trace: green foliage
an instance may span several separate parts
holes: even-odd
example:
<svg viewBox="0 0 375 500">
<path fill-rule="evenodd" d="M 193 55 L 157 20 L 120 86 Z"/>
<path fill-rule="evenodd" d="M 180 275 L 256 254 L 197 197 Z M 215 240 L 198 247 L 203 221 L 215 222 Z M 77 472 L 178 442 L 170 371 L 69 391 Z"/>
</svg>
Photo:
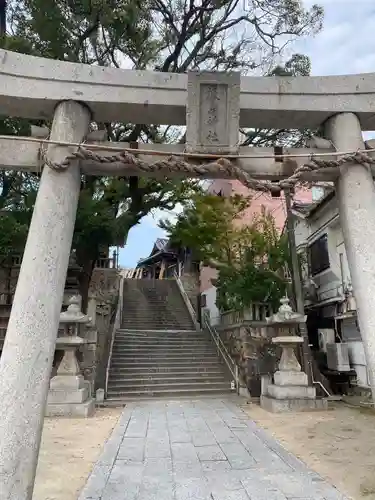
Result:
<svg viewBox="0 0 375 500">
<path fill-rule="evenodd" d="M 242 260 L 238 266 L 226 266 L 219 269 L 219 275 L 216 283 L 217 289 L 217 307 L 223 310 L 242 309 L 247 307 L 252 303 L 256 302 L 269 303 L 275 307 L 279 305 L 280 298 L 285 295 L 287 284 L 285 273 L 289 258 L 287 241 L 285 235 L 281 236 L 276 235 L 270 240 L 267 235 L 258 230 L 252 230 L 254 244 L 249 250 L 244 252 Z"/>
<path fill-rule="evenodd" d="M 244 211 L 249 205 L 251 199 L 236 195 L 229 198 L 225 198 L 215 195 L 201 193 L 197 193 L 183 211 L 178 216 L 175 222 L 164 220 L 159 223 L 160 227 L 164 229 L 173 243 L 182 245 L 193 250 L 196 258 L 208 263 L 216 263 L 228 257 L 227 253 L 228 243 L 232 236 L 234 228 L 232 222 L 240 218 Z"/>
<path fill-rule="evenodd" d="M 243 0 L 191 0 L 53 0 L 26 0 L 8 0 L 7 5 L 7 36 L 1 36 L 0 46 L 15 51 L 56 59 L 104 66 L 129 67 L 169 72 L 184 72 L 192 69 L 227 70 L 240 70 L 244 73 L 256 69 L 266 72 L 265 67 L 273 68 L 275 56 L 279 57 L 287 43 L 297 37 L 306 36 L 319 31 L 323 14 L 322 9 L 314 5 L 311 9 L 304 9 L 299 0 L 252 0 L 247 3 L 247 11 L 243 7 Z M 184 204 L 197 186 L 189 181 L 176 182 L 164 179 L 156 180 L 125 177 L 116 180 L 100 177 L 83 180 L 73 244 L 81 266 L 85 268 L 84 282 L 87 289 L 87 280 L 100 249 L 123 242 L 130 228 L 155 209 L 171 210 L 179 203 Z M 184 135 L 175 127 L 162 127 L 154 125 L 123 123 L 94 123 L 94 127 L 107 131 L 110 140 L 152 142 L 184 141 Z M 2 189 L 2 206 L 22 207 L 25 215 L 30 216 L 30 207 L 38 186 L 38 176 L 6 173 L 0 181 Z M 30 122 L 11 118 L 0 121 L 0 134 L 7 133 L 29 135 Z M 308 66 L 308 60 L 294 55 L 285 66 L 286 71 Z M 256 143 L 256 138 L 252 141 L 248 134 L 246 144 Z M 220 258 L 213 251 L 212 258 Z M 215 213 L 207 214 L 214 220 Z"/>
<path fill-rule="evenodd" d="M 264 210 L 260 214 L 255 215 L 251 224 L 240 228 L 236 231 L 231 248 L 233 255 L 230 264 L 220 267 L 217 283 L 217 306 L 223 310 L 247 308 L 252 302 L 266 302 L 277 306 L 281 297 L 285 294 L 287 284 L 285 271 L 289 263 L 289 256 L 287 239 L 286 235 L 280 235 L 275 225 L 275 221 L 272 215 Z"/>
<path fill-rule="evenodd" d="M 276 228 L 273 216 L 264 210 L 259 214 L 254 215 L 250 224 L 246 225 L 241 224 L 241 218 L 251 203 L 251 199 L 237 195 L 226 199 L 216 195 L 200 195 L 196 196 L 186 209 L 178 216 L 175 223 L 163 221 L 161 225 L 168 233 L 172 241 L 188 247 L 205 263 L 218 269 L 219 275 L 216 285 L 218 290 L 217 305 L 221 310 L 241 309 L 253 302 L 266 302 L 277 305 L 286 288 L 285 270 L 288 265 L 288 247 L 285 235 L 280 235 Z"/>
<path fill-rule="evenodd" d="M 4 212 L 0 214 L 0 265 L 8 265 L 8 260 L 16 251 L 21 252 L 24 246 L 26 240 L 28 229 L 28 222 L 23 220 L 23 217 L 17 217 L 16 213 L 12 212 L 4 213 Z"/>
</svg>

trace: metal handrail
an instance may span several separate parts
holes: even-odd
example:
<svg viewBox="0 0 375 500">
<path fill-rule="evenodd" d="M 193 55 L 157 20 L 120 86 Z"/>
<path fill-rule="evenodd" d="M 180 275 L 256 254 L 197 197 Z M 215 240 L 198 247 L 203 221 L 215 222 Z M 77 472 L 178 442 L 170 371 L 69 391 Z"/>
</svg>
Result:
<svg viewBox="0 0 375 500">
<path fill-rule="evenodd" d="M 182 282 L 180 278 L 177 274 L 175 270 L 173 274 L 175 280 L 177 284 L 182 297 L 188 310 L 190 316 L 193 322 L 196 329 L 198 330 L 199 326 L 194 308 L 192 304 L 191 303 L 190 299 L 185 290 L 183 286 Z"/>
<path fill-rule="evenodd" d="M 116 331 L 120 328 L 122 324 L 123 304 L 123 296 L 124 278 L 120 274 L 119 279 L 119 297 L 117 307 L 115 320 L 113 324 L 111 335 L 111 342 L 106 371 L 105 390 L 105 398 L 107 395 L 109 377 L 109 374 L 111 362 L 114 343 Z"/>
<path fill-rule="evenodd" d="M 202 315 L 204 327 L 208 330 L 219 352 L 227 365 L 228 368 L 233 377 L 237 393 L 239 392 L 240 385 L 239 378 L 239 373 L 238 366 L 233 359 L 230 354 L 215 328 L 210 324 L 209 317 L 205 310 Z"/>
</svg>

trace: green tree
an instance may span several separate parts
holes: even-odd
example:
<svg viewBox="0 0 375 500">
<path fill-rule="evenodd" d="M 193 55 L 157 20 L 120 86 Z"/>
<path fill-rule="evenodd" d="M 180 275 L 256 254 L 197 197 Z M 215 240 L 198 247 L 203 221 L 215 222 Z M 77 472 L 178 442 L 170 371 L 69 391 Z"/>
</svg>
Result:
<svg viewBox="0 0 375 500">
<path fill-rule="evenodd" d="M 245 12 L 242 0 L 113 0 L 50 0 L 47 7 L 45 0 L 8 0 L 7 5 L 8 34 L 0 39 L 1 46 L 8 49 L 55 59 L 114 67 L 131 66 L 136 69 L 153 69 L 159 71 L 183 72 L 193 69 L 257 71 L 264 74 L 269 72 L 287 44 L 295 38 L 316 33 L 321 27 L 323 10 L 315 5 L 307 11 L 299 0 L 250 0 Z M 194 190 L 191 182 L 176 182 L 163 179 L 157 181 L 135 177 L 124 177 L 115 180 L 100 177 L 83 179 L 74 239 L 78 262 L 84 269 L 81 280 L 81 290 L 84 305 L 91 272 L 100 248 L 125 241 L 128 230 L 149 212 L 158 208 L 171 209 L 178 203 L 186 201 Z M 95 123 L 96 128 L 106 130 L 110 140 L 156 142 L 185 141 L 182 129 L 152 125 L 124 123 Z M 294 55 L 285 68 L 306 66 L 306 60 Z M 31 176 L 33 181 L 25 180 L 29 192 L 33 193 L 36 188 L 35 176 Z M 20 191 L 25 192 L 24 186 L 19 185 Z M 14 174 L 7 174 L 11 180 Z"/>
<path fill-rule="evenodd" d="M 163 221 L 159 224 L 166 231 L 173 242 L 190 248 L 203 263 L 218 269 L 219 275 L 216 284 L 218 289 L 217 304 L 220 309 L 225 310 L 234 308 L 239 309 L 247 306 L 253 302 L 268 302 L 276 305 L 286 289 L 285 271 L 288 264 L 288 246 L 285 236 L 280 234 L 277 230 L 273 216 L 265 211 L 254 215 L 250 224 L 245 225 L 241 224 L 241 218 L 251 203 L 251 199 L 236 195 L 226 199 L 216 195 L 201 195 L 195 195 L 193 200 L 177 218 L 175 222 Z"/>
<path fill-rule="evenodd" d="M 168 220 L 161 220 L 158 225 L 166 231 L 172 243 L 182 245 L 194 251 L 194 256 L 205 264 L 215 267 L 220 267 L 231 260 L 231 247 L 236 231 L 233 224 L 234 221 L 240 219 L 244 211 L 250 205 L 250 199 L 237 195 L 227 198 L 211 194 L 196 193 L 186 205 L 185 209 L 178 215 L 175 222 Z"/>
</svg>

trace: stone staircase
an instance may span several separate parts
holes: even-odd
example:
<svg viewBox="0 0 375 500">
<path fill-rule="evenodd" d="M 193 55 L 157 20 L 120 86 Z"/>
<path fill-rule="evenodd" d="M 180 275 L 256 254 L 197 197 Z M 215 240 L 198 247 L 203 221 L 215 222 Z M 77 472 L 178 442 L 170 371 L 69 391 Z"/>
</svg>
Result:
<svg viewBox="0 0 375 500">
<path fill-rule="evenodd" d="M 115 334 L 110 366 L 107 393 L 107 403 L 142 397 L 173 397 L 203 395 L 215 395 L 231 392 L 230 385 L 231 378 L 228 373 L 226 366 L 218 356 L 215 345 L 207 333 L 196 331 L 175 280 L 124 280 L 124 304 L 122 326 Z"/>
<path fill-rule="evenodd" d="M 193 330 L 194 326 L 193 322 L 182 297 L 176 281 L 171 279 L 160 280 L 144 279 L 124 279 L 123 298 L 123 307 L 122 328 L 134 330 Z"/>
</svg>

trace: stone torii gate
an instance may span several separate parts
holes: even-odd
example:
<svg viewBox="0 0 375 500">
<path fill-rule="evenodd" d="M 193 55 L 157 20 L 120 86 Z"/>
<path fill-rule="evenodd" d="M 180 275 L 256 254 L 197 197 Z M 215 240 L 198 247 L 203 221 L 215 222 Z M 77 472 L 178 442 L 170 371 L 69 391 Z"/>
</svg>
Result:
<svg viewBox="0 0 375 500">
<path fill-rule="evenodd" d="M 375 74 L 338 77 L 296 77 L 241 78 L 236 74 L 169 74 L 141 71 L 127 71 L 48 60 L 0 50 L 0 107 L 2 114 L 27 118 L 54 119 L 49 139 L 0 137 L 0 168 L 42 172 L 39 189 L 24 254 L 0 365 L 0 480 L 2 500 L 31 500 L 52 363 L 80 188 L 80 172 L 90 175 L 160 175 L 202 177 L 235 177 L 254 189 L 269 190 L 292 186 L 301 181 L 329 180 L 336 183 L 340 214 L 351 275 L 358 306 L 359 323 L 365 347 L 372 391 L 375 395 L 375 188 L 373 180 L 373 150 L 365 150 L 361 131 L 375 129 Z M 187 125 L 187 145 L 142 145 L 142 149 L 132 151 L 127 143 L 94 143 L 88 127 L 92 121 Z M 277 155 L 272 149 L 238 148 L 238 126 L 274 128 L 324 128 L 326 140 L 319 141 L 321 149 L 286 149 Z"/>
</svg>

